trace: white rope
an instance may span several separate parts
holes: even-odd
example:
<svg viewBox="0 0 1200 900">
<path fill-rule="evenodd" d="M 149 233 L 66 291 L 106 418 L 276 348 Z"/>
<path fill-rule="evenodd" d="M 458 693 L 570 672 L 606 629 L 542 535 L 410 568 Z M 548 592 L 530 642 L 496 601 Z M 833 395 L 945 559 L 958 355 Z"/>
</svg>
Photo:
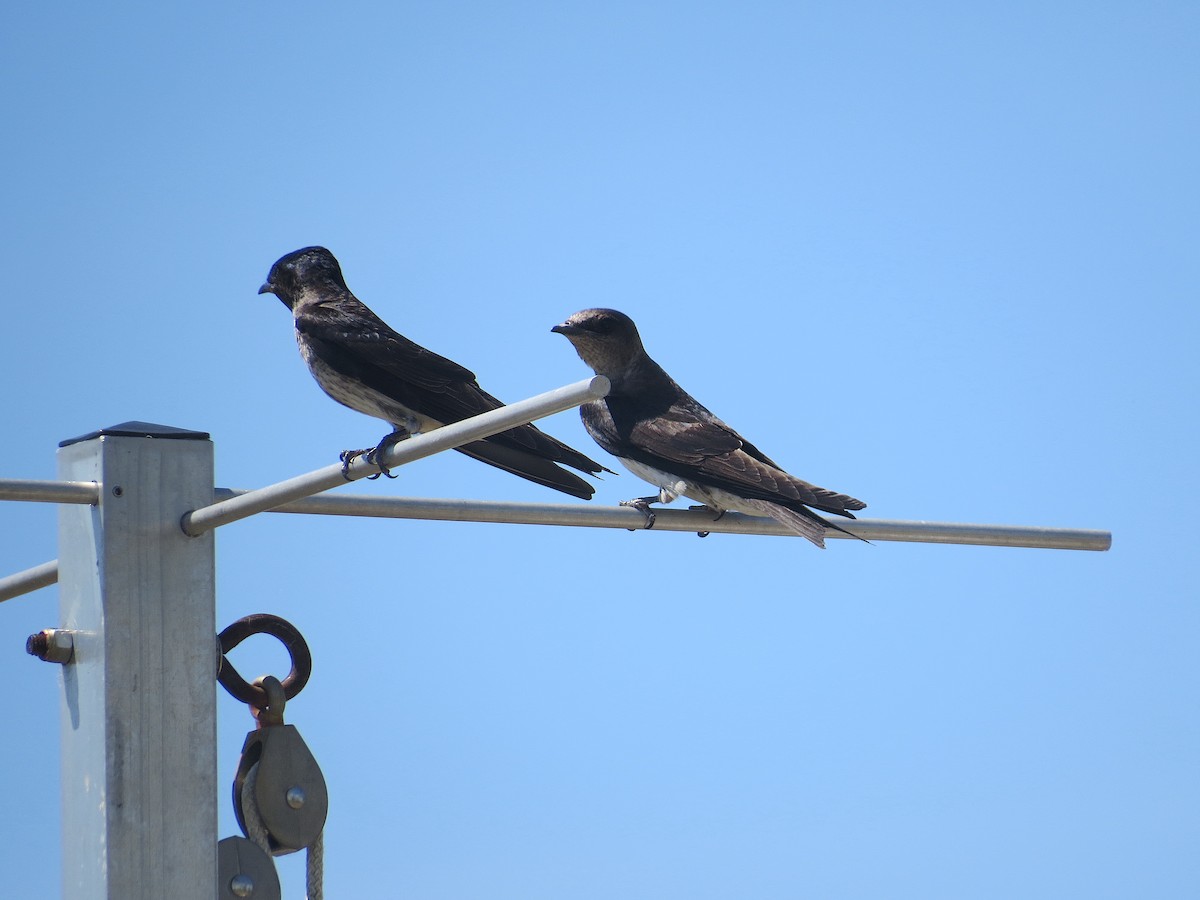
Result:
<svg viewBox="0 0 1200 900">
<path fill-rule="evenodd" d="M 269 856 L 273 856 L 269 843 L 268 831 L 259 812 L 255 796 L 255 788 L 259 763 L 255 763 L 248 771 L 242 787 L 241 806 L 248 838 L 265 852 Z"/>
<path fill-rule="evenodd" d="M 242 789 L 241 806 L 249 839 L 271 856 L 275 855 L 270 848 L 268 831 L 259 812 L 255 798 L 255 788 L 258 770 L 258 762 L 248 770 Z M 324 841 L 322 831 L 307 849 L 306 858 L 306 892 L 307 900 L 323 900 Z"/>
<path fill-rule="evenodd" d="M 323 830 L 307 849 L 306 866 L 306 886 L 307 900 L 323 900 L 323 873 L 324 859 Z"/>
</svg>

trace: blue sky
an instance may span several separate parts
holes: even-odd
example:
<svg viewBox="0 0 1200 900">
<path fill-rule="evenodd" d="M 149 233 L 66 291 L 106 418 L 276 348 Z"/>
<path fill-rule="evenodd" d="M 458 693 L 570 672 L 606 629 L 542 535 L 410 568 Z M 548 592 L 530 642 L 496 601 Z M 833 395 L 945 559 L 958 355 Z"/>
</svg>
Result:
<svg viewBox="0 0 1200 900">
<path fill-rule="evenodd" d="M 581 307 L 614 306 L 637 320 L 649 351 L 694 395 L 798 476 L 867 500 L 871 517 L 1112 529 L 1108 554 L 833 541 L 826 553 L 793 539 L 261 515 L 218 532 L 218 623 L 265 610 L 293 620 L 313 646 L 313 684 L 287 708 L 322 765 L 331 791 L 326 885 L 331 896 L 543 898 L 1101 898 L 1194 896 L 1200 891 L 1195 554 L 1196 277 L 1200 11 L 1191 3 L 920 4 L 259 4 L 47 4 L 10 9 L 0 43 L 9 325 L 0 339 L 6 390 L 2 478 L 54 478 L 57 441 L 134 418 L 211 432 L 220 487 L 253 488 L 331 463 L 339 450 L 377 441 L 382 425 L 328 401 L 302 367 L 283 306 L 255 292 L 276 257 L 310 243 L 333 249 L 353 291 L 403 334 L 473 369 L 489 392 L 514 401 L 589 374 L 553 326 Z M 8 810 L 0 866 L 13 897 L 58 894 L 57 684 L 53 670 L 23 655 L 24 636 L 57 621 L 55 589 L 0 605 L 0 714 L 10 726 L 0 751 Z M 351 492 L 557 502 L 559 495 L 448 453 Z M 56 557 L 54 509 L 0 503 L 0 575 Z M 221 783 L 231 780 L 249 716 L 220 696 Z M 600 482 L 594 504 L 612 504 L 646 490 L 629 473 Z M 543 426 L 587 453 L 596 448 L 569 412 Z M 279 670 L 282 656 L 247 645 L 236 659 L 246 672 Z M 286 896 L 302 896 L 298 860 L 281 860 Z M 236 829 L 222 790 L 222 837 Z"/>
</svg>

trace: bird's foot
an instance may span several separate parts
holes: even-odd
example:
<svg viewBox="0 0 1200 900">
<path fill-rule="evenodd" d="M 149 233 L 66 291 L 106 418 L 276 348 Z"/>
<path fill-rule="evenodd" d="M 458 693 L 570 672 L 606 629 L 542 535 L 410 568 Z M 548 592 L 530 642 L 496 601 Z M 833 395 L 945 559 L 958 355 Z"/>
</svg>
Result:
<svg viewBox="0 0 1200 900">
<path fill-rule="evenodd" d="M 399 477 L 392 474 L 390 469 L 383 460 L 388 450 L 400 442 L 410 437 L 411 433 L 408 429 L 397 428 L 381 439 L 377 446 L 366 453 L 364 458 L 368 462 L 379 467 L 381 474 L 389 478 Z M 377 478 L 378 474 L 370 477 Z"/>
<path fill-rule="evenodd" d="M 353 460 L 369 452 L 368 450 L 362 449 L 358 450 L 344 450 L 339 455 L 339 459 L 342 463 L 342 476 L 347 481 L 352 481 L 349 470 Z M 367 477 L 370 479 L 378 478 L 378 474 Z"/>
<path fill-rule="evenodd" d="M 381 470 L 373 475 L 367 476 L 368 480 L 374 480 L 383 475 L 389 478 L 396 478 L 397 476 L 392 474 L 390 468 L 382 462 L 382 454 L 379 446 L 364 452 L 363 459 L 367 462 L 378 467 Z"/>
<path fill-rule="evenodd" d="M 380 471 L 367 477 L 367 480 L 376 480 L 383 474 L 389 478 L 395 478 L 388 466 L 383 463 L 383 457 L 390 448 L 401 441 L 411 436 L 411 432 L 404 429 L 397 429 L 384 437 L 374 448 L 358 450 L 350 450 L 342 451 L 338 458 L 342 461 L 342 474 L 347 481 L 352 480 L 349 475 L 349 468 L 355 458 L 361 457 L 368 463 L 378 467 Z"/>
<path fill-rule="evenodd" d="M 368 448 L 370 449 L 350 450 L 342 451 L 339 455 L 342 465 L 342 476 L 347 481 L 354 481 L 350 474 L 350 466 L 356 458 L 361 458 L 374 465 L 379 465 L 374 458 L 377 448 Z M 386 467 L 379 466 L 381 471 L 371 475 L 365 476 L 366 480 L 377 480 L 381 474 L 388 474 L 388 477 L 393 477 Z"/>
<path fill-rule="evenodd" d="M 619 506 L 632 508 L 636 509 L 642 513 L 645 518 L 644 530 L 652 529 L 656 520 L 655 512 L 650 508 L 650 503 L 657 502 L 661 499 L 657 496 L 636 498 L 629 500 L 620 502 Z"/>
</svg>

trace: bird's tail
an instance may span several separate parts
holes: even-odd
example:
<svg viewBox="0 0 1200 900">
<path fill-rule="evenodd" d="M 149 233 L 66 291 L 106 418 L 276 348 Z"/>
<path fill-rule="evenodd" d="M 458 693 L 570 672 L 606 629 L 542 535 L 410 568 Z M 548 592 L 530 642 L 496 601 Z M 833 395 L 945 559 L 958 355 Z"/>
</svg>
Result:
<svg viewBox="0 0 1200 900">
<path fill-rule="evenodd" d="M 807 539 L 818 547 L 824 549 L 825 545 L 824 541 L 826 529 L 832 529 L 863 541 L 867 541 L 850 531 L 825 519 L 808 509 L 802 508 L 798 511 L 781 506 L 777 504 L 764 502 L 762 509 L 769 516 Z"/>
<path fill-rule="evenodd" d="M 584 500 L 590 500 L 594 493 L 594 487 L 583 479 L 561 468 L 553 462 L 535 454 L 489 441 L 477 441 L 455 448 L 466 455 L 541 485 L 561 491 Z"/>
<path fill-rule="evenodd" d="M 792 483 L 799 488 L 798 493 L 799 502 L 822 511 L 855 519 L 851 511 L 865 510 L 867 504 L 853 497 L 811 484 L 798 479 L 792 478 Z"/>
</svg>

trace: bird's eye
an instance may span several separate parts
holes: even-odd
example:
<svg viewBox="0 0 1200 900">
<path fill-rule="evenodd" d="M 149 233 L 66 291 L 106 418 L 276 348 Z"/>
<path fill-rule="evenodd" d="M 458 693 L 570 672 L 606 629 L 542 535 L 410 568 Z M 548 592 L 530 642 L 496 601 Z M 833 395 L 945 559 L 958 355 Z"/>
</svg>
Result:
<svg viewBox="0 0 1200 900">
<path fill-rule="evenodd" d="M 612 319 L 602 318 L 589 323 L 589 330 L 595 333 L 603 335 L 611 333 L 616 325 Z"/>
</svg>

